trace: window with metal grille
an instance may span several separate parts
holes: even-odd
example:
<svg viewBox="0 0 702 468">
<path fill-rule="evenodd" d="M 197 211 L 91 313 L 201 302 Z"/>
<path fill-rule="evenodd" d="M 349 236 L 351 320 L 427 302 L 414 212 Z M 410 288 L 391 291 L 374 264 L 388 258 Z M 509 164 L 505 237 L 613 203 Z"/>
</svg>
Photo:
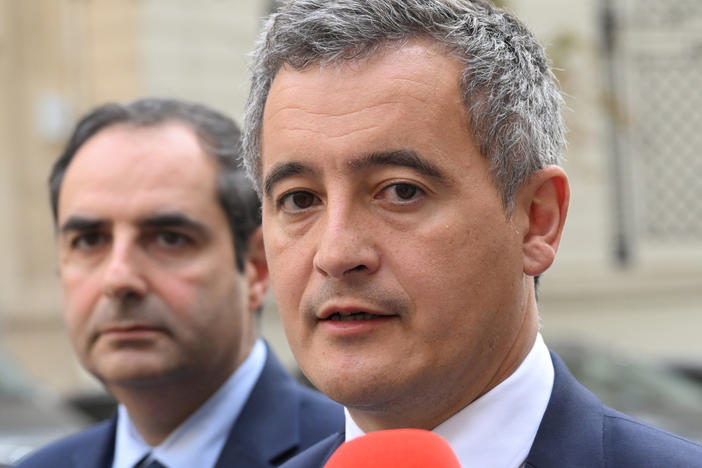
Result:
<svg viewBox="0 0 702 468">
<path fill-rule="evenodd" d="M 620 242 L 652 241 L 663 243 L 702 239 L 702 0 L 604 0 L 605 10 L 604 24 L 607 49 L 610 95 L 614 116 L 612 120 L 615 183 L 620 186 L 617 195 L 617 222 Z M 625 245 L 619 245 L 620 256 L 625 261 L 630 249 Z"/>
</svg>

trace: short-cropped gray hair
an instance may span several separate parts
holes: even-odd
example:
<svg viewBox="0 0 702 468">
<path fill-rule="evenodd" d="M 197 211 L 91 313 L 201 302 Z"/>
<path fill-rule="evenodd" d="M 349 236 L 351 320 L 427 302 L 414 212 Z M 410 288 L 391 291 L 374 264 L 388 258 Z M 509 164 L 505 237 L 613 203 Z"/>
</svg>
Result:
<svg viewBox="0 0 702 468">
<path fill-rule="evenodd" d="M 470 131 L 482 155 L 490 161 L 493 179 L 501 195 L 506 211 L 510 212 L 517 189 L 536 171 L 548 164 L 558 164 L 565 144 L 563 123 L 561 113 L 562 99 L 544 50 L 524 25 L 512 15 L 481 0 L 290 0 L 267 20 L 253 55 L 251 88 L 246 109 L 243 142 L 244 165 L 259 193 L 261 189 L 261 136 L 264 107 L 274 78 L 283 64 L 302 71 L 313 63 L 327 64 L 348 60 L 361 60 L 392 44 L 402 44 L 412 38 L 428 37 L 444 45 L 449 54 L 464 64 L 460 85 L 470 122 Z"/>
</svg>

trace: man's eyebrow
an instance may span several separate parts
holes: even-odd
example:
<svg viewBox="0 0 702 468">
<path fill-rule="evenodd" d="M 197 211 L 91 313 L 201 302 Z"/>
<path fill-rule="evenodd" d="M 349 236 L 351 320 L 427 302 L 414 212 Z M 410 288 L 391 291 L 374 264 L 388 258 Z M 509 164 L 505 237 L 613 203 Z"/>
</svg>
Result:
<svg viewBox="0 0 702 468">
<path fill-rule="evenodd" d="M 303 174 L 317 174 L 318 171 L 307 165 L 294 161 L 290 161 L 277 164 L 273 166 L 269 173 L 265 178 L 263 186 L 263 193 L 269 198 L 275 184 L 284 179 L 291 176 Z"/>
<path fill-rule="evenodd" d="M 429 177 L 431 177 L 444 184 L 448 184 L 448 178 L 437 166 L 418 155 L 415 151 L 411 150 L 402 149 L 392 151 L 374 152 L 354 160 L 348 162 L 348 166 L 354 170 L 365 169 L 374 166 L 398 166 L 407 167 Z"/>
<path fill-rule="evenodd" d="M 80 216 L 70 216 L 60 227 L 60 232 L 64 234 L 70 232 L 79 232 L 97 230 L 105 227 L 109 223 L 102 219 L 98 219 Z"/>
<path fill-rule="evenodd" d="M 434 164 L 421 157 L 414 150 L 399 150 L 374 152 L 348 162 L 348 167 L 353 170 L 360 170 L 375 166 L 401 166 L 413 169 L 420 173 L 433 178 L 445 185 L 449 185 L 449 178 Z M 264 180 L 263 189 L 265 195 L 270 196 L 275 184 L 288 177 L 303 174 L 315 175 L 320 172 L 313 167 L 296 161 L 291 161 L 275 164 Z"/>
<path fill-rule="evenodd" d="M 142 227 L 153 228 L 186 228 L 204 234 L 208 234 L 210 230 L 207 226 L 181 213 L 163 213 L 144 218 L 139 223 Z M 70 216 L 67 221 L 60 226 L 60 232 L 65 233 L 75 231 L 80 232 L 97 230 L 102 229 L 111 224 L 106 220 L 93 218 L 82 216 Z"/>
<path fill-rule="evenodd" d="M 143 227 L 152 228 L 183 228 L 195 231 L 205 235 L 209 234 L 210 229 L 205 225 L 180 212 L 167 212 L 150 216 L 143 219 L 138 223 Z"/>
</svg>

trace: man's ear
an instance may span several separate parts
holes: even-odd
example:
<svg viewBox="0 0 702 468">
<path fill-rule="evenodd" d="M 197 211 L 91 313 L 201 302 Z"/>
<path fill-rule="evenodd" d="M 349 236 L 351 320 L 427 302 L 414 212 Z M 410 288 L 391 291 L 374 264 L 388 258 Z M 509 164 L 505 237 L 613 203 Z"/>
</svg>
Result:
<svg viewBox="0 0 702 468">
<path fill-rule="evenodd" d="M 262 231 L 261 226 L 251 234 L 245 263 L 245 275 L 248 287 L 248 308 L 250 312 L 258 310 L 262 305 L 269 286 L 269 274 L 265 254 Z"/>
<path fill-rule="evenodd" d="M 518 205 L 524 208 L 528 216 L 528 226 L 523 239 L 524 273 L 531 276 L 540 275 L 553 263 L 562 233 L 568 209 L 570 197 L 570 190 L 568 178 L 563 169 L 557 166 L 549 165 L 536 172 L 522 188 L 518 195 Z"/>
</svg>

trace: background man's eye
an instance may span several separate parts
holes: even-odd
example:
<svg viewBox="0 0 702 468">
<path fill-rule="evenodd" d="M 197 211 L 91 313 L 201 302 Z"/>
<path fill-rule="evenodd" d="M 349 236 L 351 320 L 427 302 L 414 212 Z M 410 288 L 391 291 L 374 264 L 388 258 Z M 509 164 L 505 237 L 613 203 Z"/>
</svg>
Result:
<svg viewBox="0 0 702 468">
<path fill-rule="evenodd" d="M 181 234 L 173 232 L 162 232 L 159 236 L 161 242 L 167 245 L 177 245 L 183 243 L 187 239 Z"/>
<path fill-rule="evenodd" d="M 101 239 L 101 235 L 97 233 L 92 233 L 86 235 L 82 237 L 82 243 L 86 245 L 93 245 L 97 244 L 100 240 Z"/>
<path fill-rule="evenodd" d="M 411 199 L 416 195 L 418 190 L 416 186 L 409 184 L 400 183 L 395 185 L 394 189 L 397 196 L 401 199 Z"/>
<path fill-rule="evenodd" d="M 104 239 L 104 235 L 101 233 L 87 233 L 77 237 L 73 242 L 73 245 L 78 247 L 85 248 L 91 248 L 96 246 L 100 244 Z"/>
</svg>

